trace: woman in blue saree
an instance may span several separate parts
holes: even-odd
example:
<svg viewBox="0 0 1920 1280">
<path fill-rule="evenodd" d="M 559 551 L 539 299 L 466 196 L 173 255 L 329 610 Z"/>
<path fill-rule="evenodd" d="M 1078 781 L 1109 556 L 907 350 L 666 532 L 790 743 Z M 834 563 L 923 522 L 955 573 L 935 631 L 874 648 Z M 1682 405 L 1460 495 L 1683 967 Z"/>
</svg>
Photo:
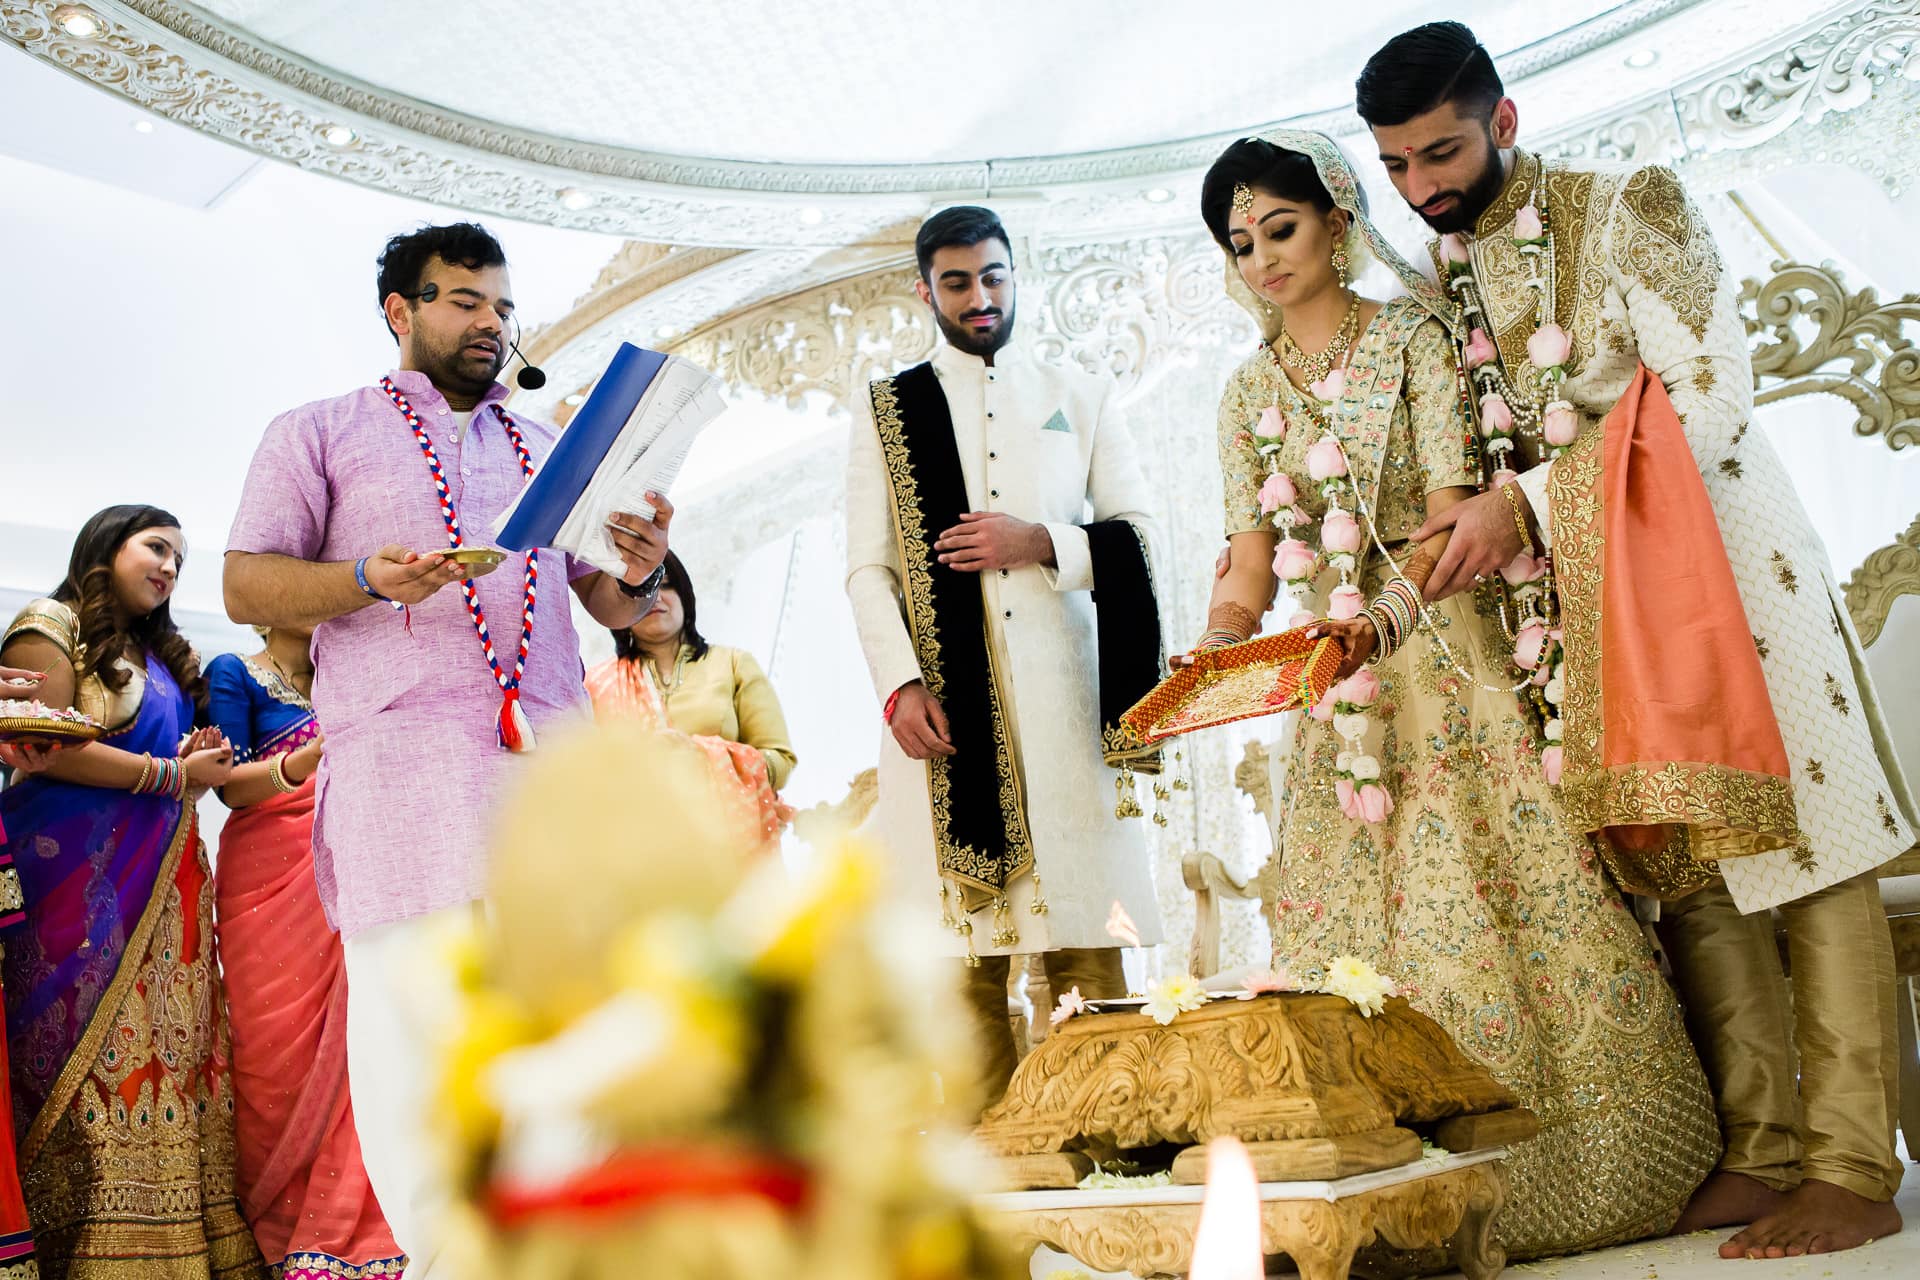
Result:
<svg viewBox="0 0 1920 1280">
<path fill-rule="evenodd" d="M 213 949 L 210 874 L 194 811 L 198 794 L 228 777 L 232 754 L 216 730 L 193 727 L 207 694 L 197 659 L 172 622 L 168 605 L 185 553 L 177 519 L 153 507 L 119 505 L 94 515 L 77 538 L 67 577 L 52 597 L 28 604 L 0 641 L 0 661 L 46 673 L 38 696 L 49 705 L 76 707 L 107 726 L 102 739 L 56 756 L 41 773 L 0 792 L 7 846 L 21 878 L 27 916 L 4 934 L 6 1023 L 18 1165 L 44 1277 L 189 1279 L 264 1276 L 264 1266 L 235 1204 L 233 1103 L 227 1076 L 227 1030 Z"/>
</svg>

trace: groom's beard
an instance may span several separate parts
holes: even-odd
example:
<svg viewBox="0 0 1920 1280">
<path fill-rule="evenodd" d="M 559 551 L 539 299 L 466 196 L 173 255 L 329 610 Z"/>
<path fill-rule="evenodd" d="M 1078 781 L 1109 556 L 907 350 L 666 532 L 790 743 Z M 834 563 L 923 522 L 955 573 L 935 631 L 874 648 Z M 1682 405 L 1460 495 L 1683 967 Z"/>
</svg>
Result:
<svg viewBox="0 0 1920 1280">
<path fill-rule="evenodd" d="M 1416 207 L 1415 211 L 1434 232 L 1442 235 L 1471 230 L 1485 211 L 1497 200 L 1505 184 L 1506 177 L 1499 152 L 1489 136 L 1486 165 L 1464 189 L 1437 192 L 1429 204 L 1453 196 L 1455 201 L 1441 213 L 1430 216 Z"/>
</svg>

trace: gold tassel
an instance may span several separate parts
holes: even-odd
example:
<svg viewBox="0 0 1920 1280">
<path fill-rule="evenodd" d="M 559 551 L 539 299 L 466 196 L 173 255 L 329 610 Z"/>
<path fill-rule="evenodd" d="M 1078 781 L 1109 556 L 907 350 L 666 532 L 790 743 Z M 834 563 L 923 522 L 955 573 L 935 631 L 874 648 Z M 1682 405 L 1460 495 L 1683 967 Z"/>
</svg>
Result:
<svg viewBox="0 0 1920 1280">
<path fill-rule="evenodd" d="M 1033 899 L 1029 908 L 1030 913 L 1037 916 L 1047 914 L 1049 909 L 1043 895 L 1043 889 L 1037 869 L 1033 873 Z"/>
<path fill-rule="evenodd" d="M 972 942 L 972 924 L 970 920 L 962 919 L 958 925 L 958 931 L 965 940 L 966 948 L 965 965 L 969 968 L 980 968 L 980 961 L 974 949 Z"/>
<path fill-rule="evenodd" d="M 1172 787 L 1176 791 L 1185 791 L 1191 789 L 1181 765 L 1183 758 L 1182 753 L 1176 749 L 1172 757 L 1174 765 Z"/>
<path fill-rule="evenodd" d="M 943 880 L 940 887 L 941 905 L 941 921 L 942 927 L 951 930 L 958 930 L 958 924 L 952 910 L 950 895 L 950 885 Z"/>
<path fill-rule="evenodd" d="M 1130 765 L 1123 763 L 1115 781 L 1117 801 L 1114 815 L 1118 819 L 1143 816 L 1144 811 L 1139 805 L 1132 786 L 1134 778 Z"/>
<path fill-rule="evenodd" d="M 1010 902 L 1004 895 L 995 900 L 993 907 L 995 930 L 993 937 L 993 945 L 999 948 L 1010 948 L 1018 942 L 1018 934 L 1012 924 Z"/>
</svg>

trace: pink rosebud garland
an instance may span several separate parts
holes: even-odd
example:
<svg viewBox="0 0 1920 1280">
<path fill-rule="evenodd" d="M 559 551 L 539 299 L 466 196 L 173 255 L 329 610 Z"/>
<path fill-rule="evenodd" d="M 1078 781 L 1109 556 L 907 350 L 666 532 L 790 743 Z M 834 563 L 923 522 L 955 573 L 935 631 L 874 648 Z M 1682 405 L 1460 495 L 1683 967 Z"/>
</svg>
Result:
<svg viewBox="0 0 1920 1280">
<path fill-rule="evenodd" d="M 1498 391 L 1488 391 L 1480 399 L 1482 435 L 1488 438 L 1504 437 L 1512 434 L 1514 426 L 1514 418 L 1510 405 Z"/>
<path fill-rule="evenodd" d="M 1329 433 L 1316 442 L 1308 451 L 1306 461 L 1310 478 L 1317 482 L 1346 476 L 1348 470 L 1345 453 L 1338 438 Z"/>
<path fill-rule="evenodd" d="M 1330 371 L 1324 379 L 1310 384 L 1308 391 L 1318 399 L 1325 402 L 1337 401 L 1344 392 L 1346 381 L 1345 369 L 1336 367 Z"/>
<path fill-rule="evenodd" d="M 1351 513 L 1339 509 L 1329 510 L 1322 523 L 1321 540 L 1323 548 L 1330 553 L 1353 554 L 1360 550 L 1362 543 L 1362 531 L 1359 523 Z"/>
<path fill-rule="evenodd" d="M 1295 538 L 1287 538 L 1278 543 L 1274 563 L 1274 575 L 1285 583 L 1300 583 L 1309 580 L 1313 575 L 1318 557 L 1307 544 Z"/>
<path fill-rule="evenodd" d="M 1547 406 L 1543 413 L 1542 422 L 1543 435 L 1548 444 L 1556 448 L 1563 448 L 1574 443 L 1579 433 L 1579 423 L 1576 411 L 1571 403 L 1563 400 L 1556 400 Z"/>
<path fill-rule="evenodd" d="M 1471 332 L 1464 350 L 1464 357 L 1469 370 L 1476 370 L 1497 358 L 1497 350 L 1484 329 L 1476 327 Z"/>
<path fill-rule="evenodd" d="M 1518 243 L 1536 243 L 1544 238 L 1545 232 L 1543 221 L 1539 211 L 1533 204 L 1529 203 L 1516 213 L 1513 238 Z"/>
<path fill-rule="evenodd" d="M 1365 606 L 1365 598 L 1359 589 L 1348 584 L 1343 584 L 1333 589 L 1329 597 L 1329 616 L 1335 620 L 1348 620 L 1358 616 Z"/>
<path fill-rule="evenodd" d="M 1286 420 L 1277 405 L 1270 405 L 1263 410 L 1253 429 L 1253 434 L 1265 440 L 1278 440 L 1285 436 L 1287 429 Z"/>
<path fill-rule="evenodd" d="M 1466 271 L 1470 266 L 1470 255 L 1465 238 L 1459 233 L 1450 233 L 1440 238 L 1440 246 L 1441 258 L 1450 275 Z"/>
<path fill-rule="evenodd" d="M 1257 495 L 1262 515 L 1270 515 L 1284 507 L 1292 506 L 1298 499 L 1298 493 L 1290 478 L 1283 473 L 1275 473 L 1267 478 Z"/>
<path fill-rule="evenodd" d="M 1516 666 L 1525 671 L 1532 672 L 1539 668 L 1545 653 L 1547 641 L 1547 629 L 1545 624 L 1536 620 L 1522 627 L 1516 637 L 1513 659 Z"/>
<path fill-rule="evenodd" d="M 1564 754 L 1562 745 L 1552 745 L 1542 750 L 1541 761 L 1543 773 L 1548 784 L 1557 786 L 1561 780 L 1564 764 Z"/>
<path fill-rule="evenodd" d="M 1556 323 L 1549 322 L 1539 326 L 1529 338 L 1527 344 L 1528 359 L 1542 373 L 1562 367 L 1569 359 L 1571 343 L 1566 331 Z"/>
</svg>

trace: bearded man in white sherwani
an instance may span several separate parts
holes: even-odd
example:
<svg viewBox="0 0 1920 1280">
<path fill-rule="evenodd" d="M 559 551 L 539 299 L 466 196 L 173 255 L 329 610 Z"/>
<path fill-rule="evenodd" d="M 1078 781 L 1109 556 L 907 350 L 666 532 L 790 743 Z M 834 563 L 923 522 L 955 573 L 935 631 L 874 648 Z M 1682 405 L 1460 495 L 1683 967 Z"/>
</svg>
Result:
<svg viewBox="0 0 1920 1280">
<path fill-rule="evenodd" d="M 1159 940 L 1158 914 L 1142 824 L 1118 818 L 1116 716 L 1158 679 L 1162 646 L 1148 571 L 1148 492 L 1109 380 L 1040 362 L 1013 343 L 1016 287 L 1009 238 L 991 210 L 959 206 L 931 217 L 917 235 L 918 294 L 931 307 L 942 338 L 930 362 L 871 385 L 867 409 L 851 433 L 848 470 L 848 595 L 887 724 L 881 738 L 877 822 L 898 891 L 926 918 L 928 945 L 965 960 L 961 978 L 985 1054 L 982 1101 L 1000 1096 L 1016 1065 L 1006 997 L 1011 954 L 1042 952 L 1052 991 L 1093 999 L 1126 995 L 1120 952 L 1106 926 L 1117 903 L 1147 946 Z"/>
</svg>

